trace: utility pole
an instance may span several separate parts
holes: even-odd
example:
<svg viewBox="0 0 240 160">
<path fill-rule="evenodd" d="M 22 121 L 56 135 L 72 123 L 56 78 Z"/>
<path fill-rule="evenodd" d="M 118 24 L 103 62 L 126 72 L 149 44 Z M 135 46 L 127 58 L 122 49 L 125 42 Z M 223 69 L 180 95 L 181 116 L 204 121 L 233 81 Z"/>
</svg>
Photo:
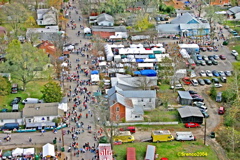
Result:
<svg viewBox="0 0 240 160">
<path fill-rule="evenodd" d="M 207 123 L 206 118 L 204 118 L 205 127 L 204 132 L 204 145 L 206 145 L 206 140 L 207 136 L 206 138 L 207 134 L 206 136 Z"/>
</svg>

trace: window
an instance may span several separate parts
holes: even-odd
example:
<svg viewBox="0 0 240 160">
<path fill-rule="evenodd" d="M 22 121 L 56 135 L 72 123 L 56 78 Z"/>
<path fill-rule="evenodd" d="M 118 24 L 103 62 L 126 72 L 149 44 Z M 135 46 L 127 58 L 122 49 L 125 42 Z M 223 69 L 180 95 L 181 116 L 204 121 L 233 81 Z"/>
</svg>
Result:
<svg viewBox="0 0 240 160">
<path fill-rule="evenodd" d="M 47 117 L 47 121 L 50 121 L 50 119 L 51 118 Z"/>
<path fill-rule="evenodd" d="M 31 123 L 31 119 L 28 119 L 28 122 Z"/>
<path fill-rule="evenodd" d="M 3 119 L 1 119 L 1 122 L 3 122 Z"/>
<path fill-rule="evenodd" d="M 119 107 L 116 107 L 116 111 L 118 112 L 120 110 Z"/>
<path fill-rule="evenodd" d="M 135 118 L 140 118 L 140 116 L 135 116 Z"/>
<path fill-rule="evenodd" d="M 116 115 L 116 120 L 119 120 L 119 115 Z"/>
<path fill-rule="evenodd" d="M 150 97 L 149 101 L 150 103 L 152 99 Z"/>
</svg>

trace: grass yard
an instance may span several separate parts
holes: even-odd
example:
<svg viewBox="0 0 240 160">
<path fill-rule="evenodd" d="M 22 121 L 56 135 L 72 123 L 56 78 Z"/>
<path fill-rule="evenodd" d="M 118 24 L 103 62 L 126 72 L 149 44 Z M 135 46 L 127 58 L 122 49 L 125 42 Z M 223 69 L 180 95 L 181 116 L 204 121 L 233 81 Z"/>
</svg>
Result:
<svg viewBox="0 0 240 160">
<path fill-rule="evenodd" d="M 144 116 L 144 121 L 151 122 L 167 122 L 178 121 L 178 112 L 176 110 L 172 111 L 167 111 L 167 109 L 165 109 L 162 105 L 161 108 L 154 109 L 153 111 L 145 111 L 144 114 L 145 118 Z"/>
<path fill-rule="evenodd" d="M 159 159 L 163 157 L 166 157 L 171 160 L 206 160 L 206 159 L 210 160 L 214 160 L 218 159 L 216 153 L 212 150 L 210 146 L 204 146 L 202 142 L 198 141 L 188 141 L 182 142 L 175 141 L 171 142 L 153 143 L 144 142 L 140 143 L 128 143 L 120 145 L 115 145 L 114 148 L 114 153 L 117 154 L 116 160 L 122 160 L 126 159 L 126 148 L 129 147 L 135 147 L 136 149 L 136 159 L 139 160 L 143 160 L 145 156 L 146 150 L 147 145 L 152 145 L 156 146 L 156 154 L 160 155 L 159 156 L 158 160 Z M 207 154 L 207 156 L 205 157 L 182 157 L 178 156 L 179 151 L 180 152 L 189 153 L 203 152 Z"/>
<path fill-rule="evenodd" d="M 238 51 L 236 52 L 240 53 L 240 45 L 234 45 L 232 48 L 232 49 Z"/>
<path fill-rule="evenodd" d="M 26 91 L 18 91 L 18 93 L 16 94 L 10 94 L 6 96 L 0 96 L 0 110 L 7 107 L 8 111 L 11 111 L 12 107 L 10 105 L 11 101 L 16 97 L 20 97 L 23 99 L 21 100 L 28 98 L 41 98 L 42 96 L 41 89 L 45 83 L 49 82 L 47 81 L 35 81 L 33 82 L 29 82 L 27 85 Z M 19 104 L 20 110 L 25 106 L 20 103 Z"/>
</svg>

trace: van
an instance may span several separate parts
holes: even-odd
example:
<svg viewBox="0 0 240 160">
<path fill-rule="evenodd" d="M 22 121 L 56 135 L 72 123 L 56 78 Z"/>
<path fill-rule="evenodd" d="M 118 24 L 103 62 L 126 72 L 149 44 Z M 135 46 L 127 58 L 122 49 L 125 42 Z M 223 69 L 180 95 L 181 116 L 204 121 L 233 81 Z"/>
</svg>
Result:
<svg viewBox="0 0 240 160">
<path fill-rule="evenodd" d="M 216 98 L 216 102 L 221 102 L 222 100 L 222 92 L 218 92 Z"/>
<path fill-rule="evenodd" d="M 174 138 L 178 141 L 187 141 L 185 140 L 189 141 L 193 141 L 197 139 L 195 138 L 197 137 L 193 136 L 192 132 L 176 132 L 176 138 Z"/>
<path fill-rule="evenodd" d="M 12 84 L 11 91 L 11 93 L 17 93 L 18 91 L 18 84 Z"/>
<path fill-rule="evenodd" d="M 116 136 L 113 137 L 113 141 L 116 142 L 117 141 L 121 141 L 123 143 L 130 142 L 134 142 L 135 138 L 134 140 L 134 136 L 131 135 L 130 131 L 121 131 L 123 132 L 119 132 Z"/>
<path fill-rule="evenodd" d="M 4 130 L 8 130 L 19 129 L 19 123 L 6 123 L 2 126 L 4 127 L 1 127 L 2 132 Z"/>
<path fill-rule="evenodd" d="M 12 112 L 18 112 L 19 110 L 19 105 L 18 104 L 14 104 L 12 107 Z"/>
<path fill-rule="evenodd" d="M 227 78 L 225 76 L 221 76 L 220 79 L 223 83 L 226 83 L 227 82 Z"/>
<path fill-rule="evenodd" d="M 192 67 L 196 67 L 196 65 L 193 59 L 188 59 L 187 61 L 187 65 Z"/>
<path fill-rule="evenodd" d="M 220 107 L 218 111 L 219 116 L 220 115 L 223 115 L 225 112 L 225 108 L 224 107 Z"/>
<path fill-rule="evenodd" d="M 174 137 L 172 136 L 170 131 L 168 130 L 154 130 L 156 131 L 152 131 L 151 138 L 152 138 L 152 142 L 158 142 L 169 141 L 173 141 L 174 139 Z"/>
<path fill-rule="evenodd" d="M 119 131 L 130 131 L 131 133 L 135 133 L 136 132 L 136 128 L 132 126 L 131 126 L 124 128 L 120 128 Z"/>
<path fill-rule="evenodd" d="M 21 102 L 24 104 L 31 104 L 42 103 L 43 101 L 36 98 L 27 98 Z"/>
<path fill-rule="evenodd" d="M 202 111 L 207 112 L 208 111 L 206 106 L 198 106 L 198 108 Z"/>
</svg>

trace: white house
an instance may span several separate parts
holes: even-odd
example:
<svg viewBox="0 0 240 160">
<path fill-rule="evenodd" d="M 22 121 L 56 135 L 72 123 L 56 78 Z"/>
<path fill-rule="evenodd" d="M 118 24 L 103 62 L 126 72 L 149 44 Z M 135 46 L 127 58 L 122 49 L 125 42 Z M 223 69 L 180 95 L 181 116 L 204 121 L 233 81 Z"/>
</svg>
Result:
<svg viewBox="0 0 240 160">
<path fill-rule="evenodd" d="M 114 24 L 114 19 L 111 15 L 104 13 L 103 13 L 99 15 L 96 20 L 97 24 L 101 26 L 113 26 Z"/>
<path fill-rule="evenodd" d="M 240 6 L 235 6 L 231 8 L 227 11 L 227 14 L 228 18 L 239 20 L 240 18 Z"/>
<path fill-rule="evenodd" d="M 18 124 L 23 125 L 23 121 L 22 117 L 21 113 L 22 114 L 21 112 L 0 112 L 0 126 L 2 126 L 6 123 L 20 123 Z"/>
<path fill-rule="evenodd" d="M 36 20 L 38 25 L 56 25 L 58 24 L 57 19 L 57 10 L 53 7 L 52 7 L 48 9 L 38 9 L 37 12 L 37 20 Z"/>
<path fill-rule="evenodd" d="M 52 122 L 53 119 L 59 117 L 64 114 L 64 111 L 59 109 L 59 103 L 38 103 L 36 104 L 25 104 L 25 106 L 23 109 L 23 115 L 22 115 L 24 120 L 26 124 L 28 123 L 45 122 Z"/>
</svg>

